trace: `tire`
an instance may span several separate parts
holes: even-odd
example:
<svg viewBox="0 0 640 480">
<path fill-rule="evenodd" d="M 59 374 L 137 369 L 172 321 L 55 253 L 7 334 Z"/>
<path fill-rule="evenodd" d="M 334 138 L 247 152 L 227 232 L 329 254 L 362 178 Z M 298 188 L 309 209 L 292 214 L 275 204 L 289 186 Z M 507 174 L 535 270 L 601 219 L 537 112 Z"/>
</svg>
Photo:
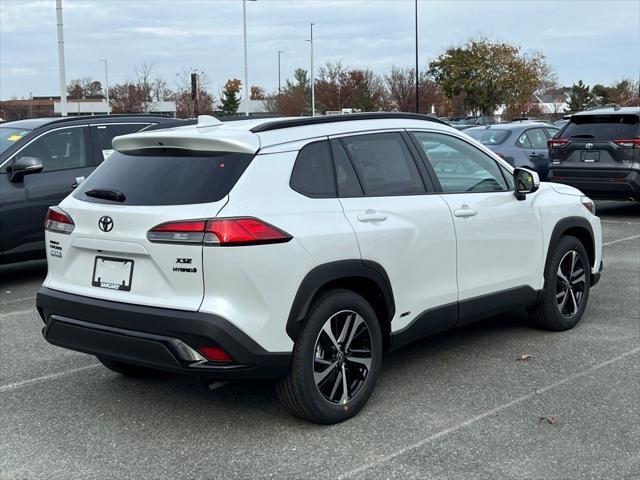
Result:
<svg viewBox="0 0 640 480">
<path fill-rule="evenodd" d="M 156 372 L 151 369 L 118 361 L 105 358 L 106 357 L 97 356 L 96 358 L 108 369 L 120 374 L 130 377 L 139 377 L 148 376 Z"/>
<path fill-rule="evenodd" d="M 289 372 L 276 386 L 278 397 L 289 412 L 302 419 L 321 424 L 335 424 L 353 417 L 364 407 L 374 388 L 380 369 L 382 357 L 382 336 L 379 322 L 373 308 L 363 297 L 349 290 L 335 289 L 325 293 L 313 303 L 305 320 L 299 330 L 294 346 L 292 362 Z M 345 396 L 343 375 L 348 383 Z"/>
<path fill-rule="evenodd" d="M 531 318 L 538 327 L 553 331 L 563 331 L 573 328 L 581 319 L 587 306 L 591 282 L 591 271 L 588 255 L 584 246 L 580 240 L 572 236 L 562 236 L 559 241 L 554 252 L 550 253 L 548 271 L 545 276 L 544 292 L 542 300 L 539 304 L 530 309 Z"/>
</svg>

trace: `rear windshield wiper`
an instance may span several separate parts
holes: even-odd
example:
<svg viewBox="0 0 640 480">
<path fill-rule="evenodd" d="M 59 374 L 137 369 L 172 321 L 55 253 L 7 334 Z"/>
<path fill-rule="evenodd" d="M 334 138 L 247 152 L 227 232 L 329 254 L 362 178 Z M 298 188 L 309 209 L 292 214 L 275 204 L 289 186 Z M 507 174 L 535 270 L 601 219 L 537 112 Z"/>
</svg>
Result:
<svg viewBox="0 0 640 480">
<path fill-rule="evenodd" d="M 122 203 L 127 199 L 124 193 L 116 190 L 106 189 L 92 189 L 84 192 L 85 195 L 90 197 L 108 200 Z"/>
<path fill-rule="evenodd" d="M 579 134 L 575 135 L 571 135 L 570 138 L 594 138 L 594 136 L 590 134 Z"/>
</svg>

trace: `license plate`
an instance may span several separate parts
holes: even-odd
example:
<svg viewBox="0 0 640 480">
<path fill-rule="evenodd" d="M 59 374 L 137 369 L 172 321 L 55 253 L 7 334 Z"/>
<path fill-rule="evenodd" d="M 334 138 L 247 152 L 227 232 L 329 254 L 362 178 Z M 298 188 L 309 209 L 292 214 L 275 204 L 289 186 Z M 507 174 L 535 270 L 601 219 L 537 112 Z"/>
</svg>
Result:
<svg viewBox="0 0 640 480">
<path fill-rule="evenodd" d="M 591 163 L 598 162 L 599 160 L 599 153 L 601 152 L 595 151 L 583 151 L 581 155 L 581 160 L 586 163 Z"/>
<path fill-rule="evenodd" d="M 130 291 L 133 269 L 133 260 L 120 258 L 115 258 L 95 256 L 92 283 L 93 286 L 115 290 Z"/>
</svg>

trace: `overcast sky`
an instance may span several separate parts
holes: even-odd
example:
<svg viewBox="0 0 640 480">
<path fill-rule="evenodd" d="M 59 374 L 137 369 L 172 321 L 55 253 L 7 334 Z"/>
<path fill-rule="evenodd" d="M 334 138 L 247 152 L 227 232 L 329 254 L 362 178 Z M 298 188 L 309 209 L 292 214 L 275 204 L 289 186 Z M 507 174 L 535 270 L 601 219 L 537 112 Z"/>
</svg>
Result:
<svg viewBox="0 0 640 480">
<path fill-rule="evenodd" d="M 229 78 L 243 78 L 242 0 L 63 0 L 67 80 L 89 76 L 104 82 L 104 67 L 97 59 L 108 58 L 110 85 L 133 77 L 134 67 L 146 61 L 174 88 L 178 71 L 192 67 L 206 72 L 217 97 L 221 85 Z M 640 73 L 640 0 L 493 0 L 419 0 L 420 60 L 421 68 L 451 45 L 482 35 L 522 46 L 526 51 L 541 50 L 564 84 L 571 84 L 582 78 L 588 84 L 612 82 L 625 77 L 637 79 Z M 316 65 L 339 60 L 351 67 L 370 68 L 380 73 L 388 72 L 392 65 L 404 67 L 414 65 L 414 0 L 259 0 L 248 3 L 249 79 L 269 91 L 277 90 L 277 50 L 284 50 L 282 61 L 282 78 L 290 77 L 296 67 L 309 65 L 309 22 L 314 22 Z M 0 0 L 0 98 L 59 94 L 55 0 Z"/>
</svg>

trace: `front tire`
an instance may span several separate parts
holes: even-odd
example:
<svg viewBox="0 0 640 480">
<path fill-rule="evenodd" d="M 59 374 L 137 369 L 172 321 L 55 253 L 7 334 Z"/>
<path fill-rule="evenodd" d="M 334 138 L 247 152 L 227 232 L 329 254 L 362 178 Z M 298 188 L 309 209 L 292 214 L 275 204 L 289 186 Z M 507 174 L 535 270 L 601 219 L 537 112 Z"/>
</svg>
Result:
<svg viewBox="0 0 640 480">
<path fill-rule="evenodd" d="M 587 305 L 591 283 L 590 262 L 585 248 L 580 240 L 572 236 L 563 236 L 559 241 L 555 250 L 550 259 L 550 267 L 545 276 L 544 296 L 541 302 L 530 310 L 530 314 L 536 325 L 544 329 L 554 331 L 564 331 L 572 328 L 581 320 Z"/>
<path fill-rule="evenodd" d="M 360 411 L 369 399 L 378 377 L 382 356 L 382 335 L 377 317 L 371 306 L 363 297 L 349 290 L 337 289 L 327 292 L 314 302 L 305 321 L 301 326 L 295 342 L 291 367 L 288 373 L 277 385 L 278 396 L 289 412 L 302 419 L 321 424 L 335 424 L 351 418 Z"/>
</svg>

